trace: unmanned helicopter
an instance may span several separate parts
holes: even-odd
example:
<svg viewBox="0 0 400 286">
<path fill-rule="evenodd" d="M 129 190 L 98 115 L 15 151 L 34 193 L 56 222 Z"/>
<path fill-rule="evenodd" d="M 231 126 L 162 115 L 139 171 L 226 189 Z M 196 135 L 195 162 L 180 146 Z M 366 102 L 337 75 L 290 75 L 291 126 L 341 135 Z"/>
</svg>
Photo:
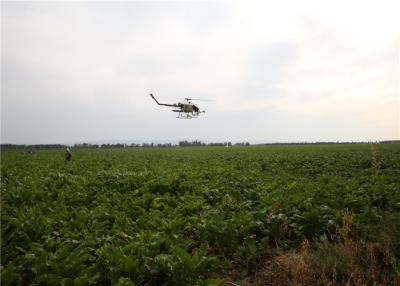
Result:
<svg viewBox="0 0 400 286">
<path fill-rule="evenodd" d="M 169 107 L 178 108 L 171 111 L 175 112 L 179 112 L 177 118 L 182 119 L 189 119 L 196 118 L 198 117 L 200 113 L 205 113 L 205 111 L 200 111 L 199 107 L 190 101 L 194 99 L 188 98 L 184 98 L 184 102 L 183 103 L 179 102 L 175 104 L 167 104 L 159 103 L 155 97 L 151 93 L 150 95 L 153 99 L 158 105 L 169 106 Z"/>
</svg>

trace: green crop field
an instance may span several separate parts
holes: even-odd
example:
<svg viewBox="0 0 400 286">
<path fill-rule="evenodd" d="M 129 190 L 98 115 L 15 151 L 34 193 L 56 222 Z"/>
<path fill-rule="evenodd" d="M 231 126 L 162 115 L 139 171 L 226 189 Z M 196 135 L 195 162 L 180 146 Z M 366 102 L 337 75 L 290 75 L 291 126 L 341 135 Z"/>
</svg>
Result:
<svg viewBox="0 0 400 286">
<path fill-rule="evenodd" d="M 29 155 L 19 151 L 1 151 L 1 285 L 358 285 L 400 285 L 400 145 L 396 144 L 348 145 L 299 145 L 295 146 L 166 148 L 86 149 L 74 149 L 72 162 L 64 163 L 64 150 L 41 150 Z"/>
</svg>

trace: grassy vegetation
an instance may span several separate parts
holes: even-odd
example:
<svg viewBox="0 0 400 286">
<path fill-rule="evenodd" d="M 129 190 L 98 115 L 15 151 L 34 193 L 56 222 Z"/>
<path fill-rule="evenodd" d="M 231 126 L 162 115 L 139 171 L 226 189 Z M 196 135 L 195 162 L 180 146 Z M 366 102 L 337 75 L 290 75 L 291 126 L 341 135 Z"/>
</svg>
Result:
<svg viewBox="0 0 400 286">
<path fill-rule="evenodd" d="M 1 281 L 3 285 L 224 285 L 232 282 L 241 285 L 400 285 L 400 144 L 384 145 L 330 145 L 243 147 L 226 148 L 218 147 L 188 148 L 76 149 L 71 162 L 65 164 L 63 151 L 39 151 L 33 154 L 25 154 L 19 151 L 4 151 L 1 155 Z"/>
</svg>

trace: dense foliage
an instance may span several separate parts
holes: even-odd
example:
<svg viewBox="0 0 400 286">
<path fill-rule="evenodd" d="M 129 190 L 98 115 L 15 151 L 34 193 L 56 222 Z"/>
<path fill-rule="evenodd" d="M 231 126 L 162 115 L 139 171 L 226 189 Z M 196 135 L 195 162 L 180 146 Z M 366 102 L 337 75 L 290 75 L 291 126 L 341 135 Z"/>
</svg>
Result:
<svg viewBox="0 0 400 286">
<path fill-rule="evenodd" d="M 259 271 L 265 261 L 297 249 L 307 241 L 320 251 L 329 243 L 338 246 L 342 239 L 334 235 L 343 225 L 343 218 L 348 212 L 352 218 L 351 237 L 374 244 L 378 266 L 385 267 L 385 281 L 389 284 L 398 281 L 400 270 L 400 145 L 333 145 L 247 147 L 234 147 L 110 149 L 74 149 L 72 162 L 64 163 L 64 150 L 39 151 L 28 155 L 20 151 L 4 151 L 1 155 L 1 279 L 2 285 L 97 285 L 197 285 L 222 284 L 226 281 L 244 279 Z M 335 281 L 348 278 L 337 269 Z M 341 258 L 337 257 L 332 266 L 337 268 Z M 384 243 L 383 237 L 387 237 L 390 245 Z"/>
</svg>

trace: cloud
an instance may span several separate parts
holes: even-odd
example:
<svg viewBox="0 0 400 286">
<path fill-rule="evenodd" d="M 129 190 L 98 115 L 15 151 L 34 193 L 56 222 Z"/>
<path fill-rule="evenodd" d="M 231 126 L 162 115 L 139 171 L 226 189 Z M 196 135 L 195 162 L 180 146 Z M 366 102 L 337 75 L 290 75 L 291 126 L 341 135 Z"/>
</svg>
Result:
<svg viewBox="0 0 400 286">
<path fill-rule="evenodd" d="M 393 1 L 374 2 L 338 1 L 332 3 L 284 1 L 278 3 L 264 2 L 180 2 L 173 3 L 155 2 L 58 2 L 54 3 L 24 2 L 2 2 L 2 142 L 51 142 L 129 138 L 176 140 L 196 127 L 198 138 L 222 138 L 234 133 L 246 141 L 281 138 L 290 140 L 320 138 L 351 138 L 352 133 L 361 140 L 399 138 L 399 132 L 399 21 L 396 13 L 398 4 Z M 201 107 L 207 110 L 206 116 L 196 123 L 177 122 L 172 113 L 155 105 L 147 95 L 151 91 L 164 100 L 187 97 L 214 99 L 214 103 L 201 103 Z M 72 123 L 74 127 L 65 136 L 65 131 Z M 217 125 L 220 131 L 210 132 Z"/>
</svg>

